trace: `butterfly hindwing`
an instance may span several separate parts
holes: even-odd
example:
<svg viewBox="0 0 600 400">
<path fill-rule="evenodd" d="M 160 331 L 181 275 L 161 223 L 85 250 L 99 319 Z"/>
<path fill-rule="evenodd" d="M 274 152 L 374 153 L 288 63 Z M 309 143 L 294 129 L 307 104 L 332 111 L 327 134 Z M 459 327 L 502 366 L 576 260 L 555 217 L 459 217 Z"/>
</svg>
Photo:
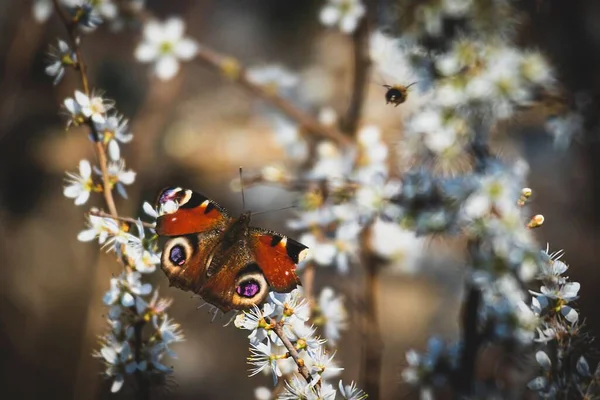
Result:
<svg viewBox="0 0 600 400">
<path fill-rule="evenodd" d="M 159 235 L 168 236 L 178 236 L 207 231 L 212 229 L 223 228 L 228 224 L 231 218 L 221 206 L 201 194 L 188 189 L 184 189 L 177 187 L 170 187 L 162 190 L 158 197 L 156 204 L 159 213 L 159 217 L 157 218 L 156 231 Z"/>
<path fill-rule="evenodd" d="M 306 255 L 307 247 L 300 243 L 287 237 L 274 232 L 258 228 L 249 228 L 249 234 L 250 246 L 254 254 L 254 258 L 259 266 L 268 282 L 273 289 L 278 292 L 288 292 L 294 289 L 301 282 L 296 274 L 296 264 L 300 262 Z"/>
<path fill-rule="evenodd" d="M 198 293 L 208 278 L 206 272 L 207 266 L 207 262 L 212 256 L 213 251 L 221 240 L 221 234 L 215 230 L 202 233 L 171 237 L 165 242 L 161 257 L 161 267 L 163 271 L 167 276 L 171 285 L 183 290 Z"/>
</svg>

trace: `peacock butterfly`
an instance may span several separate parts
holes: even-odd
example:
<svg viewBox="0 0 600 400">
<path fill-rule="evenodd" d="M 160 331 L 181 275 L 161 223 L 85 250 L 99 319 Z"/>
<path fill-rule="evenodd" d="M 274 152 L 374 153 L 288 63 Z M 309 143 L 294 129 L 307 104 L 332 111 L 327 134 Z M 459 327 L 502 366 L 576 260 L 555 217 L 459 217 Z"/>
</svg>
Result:
<svg viewBox="0 0 600 400">
<path fill-rule="evenodd" d="M 226 312 L 232 309 L 246 309 L 263 302 L 271 287 L 276 292 L 290 292 L 301 282 L 295 272 L 296 264 L 306 256 L 308 248 L 302 244 L 276 232 L 249 226 L 251 213 L 246 210 L 238 219 L 229 216 L 226 210 L 215 202 L 194 191 L 177 187 L 169 187 L 160 192 L 156 204 L 159 215 L 156 225 L 157 234 L 168 238 L 164 245 L 161 260 L 161 268 L 167 276 L 172 286 L 198 294 L 207 302 Z"/>
</svg>

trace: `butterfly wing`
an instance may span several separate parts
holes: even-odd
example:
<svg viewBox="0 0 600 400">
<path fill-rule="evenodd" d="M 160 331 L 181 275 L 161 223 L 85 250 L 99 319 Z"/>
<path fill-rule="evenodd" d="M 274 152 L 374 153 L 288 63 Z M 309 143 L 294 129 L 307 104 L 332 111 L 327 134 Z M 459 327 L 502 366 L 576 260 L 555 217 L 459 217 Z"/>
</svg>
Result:
<svg viewBox="0 0 600 400">
<path fill-rule="evenodd" d="M 161 191 L 156 202 L 156 207 L 159 213 L 156 226 L 156 231 L 159 235 L 168 236 L 176 236 L 185 235 L 217 229 L 225 229 L 232 219 L 223 208 L 213 201 L 198 193 L 188 189 L 184 189 L 177 187 L 169 187 Z"/>
<path fill-rule="evenodd" d="M 295 272 L 296 266 L 307 255 L 308 247 L 292 239 L 272 231 L 251 227 L 249 230 L 249 242 L 256 262 L 260 268 L 270 286 L 277 292 L 289 292 L 301 283 Z"/>
<path fill-rule="evenodd" d="M 168 278 L 171 285 L 185 291 L 190 291 L 201 295 L 201 290 L 207 279 L 207 265 L 213 257 L 215 250 L 220 242 L 223 234 L 217 230 L 210 230 L 210 231 L 194 234 L 171 237 L 165 242 L 161 257 L 161 268 Z"/>
</svg>

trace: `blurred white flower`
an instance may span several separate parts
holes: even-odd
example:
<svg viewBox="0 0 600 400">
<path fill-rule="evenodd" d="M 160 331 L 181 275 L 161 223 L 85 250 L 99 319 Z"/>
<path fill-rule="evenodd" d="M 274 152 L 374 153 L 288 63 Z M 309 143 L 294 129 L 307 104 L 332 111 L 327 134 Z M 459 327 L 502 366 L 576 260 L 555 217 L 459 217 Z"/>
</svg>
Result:
<svg viewBox="0 0 600 400">
<path fill-rule="evenodd" d="M 366 9 L 360 0 L 328 0 L 326 5 L 321 9 L 319 17 L 321 23 L 329 27 L 336 26 L 345 34 L 349 34 L 355 31 L 361 18 L 365 15 Z"/>
<path fill-rule="evenodd" d="M 297 86 L 299 82 L 299 77 L 294 73 L 280 65 L 275 64 L 271 65 L 250 67 L 246 71 L 246 76 L 248 80 L 258 85 L 264 86 L 268 89 L 276 93 L 279 92 L 285 92 Z"/>
<path fill-rule="evenodd" d="M 389 260 L 398 261 L 402 270 L 410 273 L 415 271 L 417 267 L 423 247 L 423 239 L 416 236 L 416 232 L 402 228 L 398 223 L 384 221 L 378 218 L 374 222 L 371 227 L 369 238 L 369 245 L 372 251 L 381 257 Z"/>
<path fill-rule="evenodd" d="M 138 46 L 135 51 L 135 56 L 138 61 L 145 63 L 154 63 L 153 72 L 160 80 L 168 80 L 174 77 L 179 70 L 179 60 L 187 61 L 193 58 L 196 54 L 198 49 L 198 45 L 194 40 L 184 36 L 185 23 L 179 18 L 170 18 L 163 23 L 156 21 L 151 21 L 146 24 L 144 28 L 144 37 L 142 42 Z"/>
<path fill-rule="evenodd" d="M 325 337 L 328 339 L 329 343 L 334 346 L 340 337 L 340 331 L 347 329 L 347 314 L 343 302 L 343 296 L 336 296 L 334 290 L 329 287 L 324 287 L 319 295 L 318 304 L 321 315 L 323 319 L 322 323 Z"/>
<path fill-rule="evenodd" d="M 67 182 L 70 184 L 64 188 L 63 193 L 66 197 L 75 199 L 75 205 L 81 205 L 86 203 L 92 190 L 92 186 L 93 184 L 91 175 L 92 171 L 90 164 L 87 160 L 81 160 L 79 164 L 79 175 L 67 172 Z"/>
</svg>

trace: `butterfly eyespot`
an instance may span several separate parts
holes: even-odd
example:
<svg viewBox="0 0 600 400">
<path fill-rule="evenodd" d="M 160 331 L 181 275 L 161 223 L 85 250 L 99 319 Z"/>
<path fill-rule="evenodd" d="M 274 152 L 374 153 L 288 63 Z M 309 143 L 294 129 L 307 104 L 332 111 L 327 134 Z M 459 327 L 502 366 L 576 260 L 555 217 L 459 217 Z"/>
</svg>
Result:
<svg viewBox="0 0 600 400">
<path fill-rule="evenodd" d="M 182 237 L 173 238 L 166 242 L 163 249 L 161 261 L 163 270 L 168 270 L 173 273 L 177 273 L 184 268 L 186 263 L 194 253 L 194 244 L 191 238 L 182 236 Z"/>
<path fill-rule="evenodd" d="M 269 286 L 262 272 L 256 271 L 245 273 L 237 279 L 232 301 L 235 307 L 235 308 L 242 309 L 248 308 L 261 303 L 265 299 L 268 294 L 268 290 Z"/>
<path fill-rule="evenodd" d="M 174 264 L 178 266 L 182 266 L 185 262 L 186 259 L 184 247 L 180 245 L 176 245 L 171 248 L 169 256 L 169 260 Z"/>
<path fill-rule="evenodd" d="M 246 281 L 241 283 L 236 289 L 237 294 L 243 297 L 251 298 L 255 296 L 260 290 L 260 284 L 255 280 L 248 280 Z"/>
</svg>

